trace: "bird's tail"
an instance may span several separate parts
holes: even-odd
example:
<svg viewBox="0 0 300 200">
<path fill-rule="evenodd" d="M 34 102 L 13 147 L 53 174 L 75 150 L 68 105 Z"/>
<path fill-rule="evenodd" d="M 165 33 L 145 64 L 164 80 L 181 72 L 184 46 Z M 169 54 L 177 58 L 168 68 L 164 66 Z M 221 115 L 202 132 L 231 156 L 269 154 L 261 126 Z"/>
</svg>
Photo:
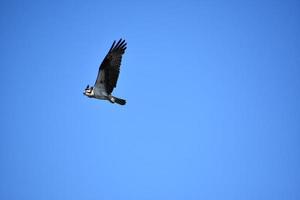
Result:
<svg viewBox="0 0 300 200">
<path fill-rule="evenodd" d="M 121 105 L 125 105 L 126 104 L 126 100 L 120 98 L 114 97 L 113 98 L 113 102 L 118 104 Z"/>
</svg>

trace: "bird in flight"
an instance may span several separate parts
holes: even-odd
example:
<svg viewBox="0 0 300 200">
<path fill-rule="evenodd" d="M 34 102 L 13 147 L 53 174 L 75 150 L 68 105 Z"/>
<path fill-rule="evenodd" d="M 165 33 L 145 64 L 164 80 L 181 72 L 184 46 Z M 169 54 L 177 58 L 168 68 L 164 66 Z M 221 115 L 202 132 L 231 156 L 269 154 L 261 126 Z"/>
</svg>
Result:
<svg viewBox="0 0 300 200">
<path fill-rule="evenodd" d="M 91 88 L 88 84 L 83 93 L 83 94 L 90 98 L 94 98 L 103 100 L 107 100 L 111 102 L 112 103 L 116 103 L 120 105 L 124 105 L 126 104 L 126 100 L 112 96 L 111 94 L 113 90 L 116 86 L 120 71 L 120 67 L 122 58 L 122 56 L 125 52 L 127 43 L 126 44 L 125 40 L 120 39 L 117 43 L 114 41 L 110 49 L 101 64 L 99 68 L 98 75 L 95 84 Z"/>
</svg>

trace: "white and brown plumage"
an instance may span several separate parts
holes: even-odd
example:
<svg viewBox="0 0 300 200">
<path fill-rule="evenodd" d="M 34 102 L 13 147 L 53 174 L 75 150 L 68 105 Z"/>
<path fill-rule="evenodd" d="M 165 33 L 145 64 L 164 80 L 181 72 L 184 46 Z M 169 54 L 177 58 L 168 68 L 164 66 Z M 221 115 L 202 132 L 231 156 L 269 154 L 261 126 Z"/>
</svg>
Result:
<svg viewBox="0 0 300 200">
<path fill-rule="evenodd" d="M 89 87 L 89 84 L 84 91 L 84 95 L 85 95 L 91 98 L 106 100 L 110 101 L 112 103 L 116 103 L 121 105 L 125 105 L 126 104 L 126 100 L 112 96 L 111 94 L 116 86 L 120 71 L 122 56 L 125 52 L 127 43 L 126 44 L 125 40 L 120 39 L 117 43 L 114 41 L 109 51 L 102 62 L 99 68 L 98 75 L 95 83 L 93 87 Z"/>
</svg>

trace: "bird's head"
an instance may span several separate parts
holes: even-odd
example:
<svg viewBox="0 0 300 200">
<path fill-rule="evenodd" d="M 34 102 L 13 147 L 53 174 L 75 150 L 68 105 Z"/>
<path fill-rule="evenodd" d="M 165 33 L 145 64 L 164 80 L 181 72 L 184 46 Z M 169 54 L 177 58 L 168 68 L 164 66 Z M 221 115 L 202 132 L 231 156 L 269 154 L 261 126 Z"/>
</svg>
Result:
<svg viewBox="0 0 300 200">
<path fill-rule="evenodd" d="M 94 95 L 94 89 L 93 91 L 94 88 L 89 86 L 88 84 L 83 93 L 83 94 L 89 97 L 95 96 Z"/>
</svg>

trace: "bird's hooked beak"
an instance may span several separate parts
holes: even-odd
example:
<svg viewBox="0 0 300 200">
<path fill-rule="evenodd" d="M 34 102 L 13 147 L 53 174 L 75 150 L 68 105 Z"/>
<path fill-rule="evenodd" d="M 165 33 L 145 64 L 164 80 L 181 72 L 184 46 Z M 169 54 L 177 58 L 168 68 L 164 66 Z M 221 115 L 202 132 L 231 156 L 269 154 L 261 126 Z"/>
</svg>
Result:
<svg viewBox="0 0 300 200">
<path fill-rule="evenodd" d="M 89 89 L 89 85 L 87 85 L 83 93 L 85 96 L 88 89 Z"/>
</svg>

